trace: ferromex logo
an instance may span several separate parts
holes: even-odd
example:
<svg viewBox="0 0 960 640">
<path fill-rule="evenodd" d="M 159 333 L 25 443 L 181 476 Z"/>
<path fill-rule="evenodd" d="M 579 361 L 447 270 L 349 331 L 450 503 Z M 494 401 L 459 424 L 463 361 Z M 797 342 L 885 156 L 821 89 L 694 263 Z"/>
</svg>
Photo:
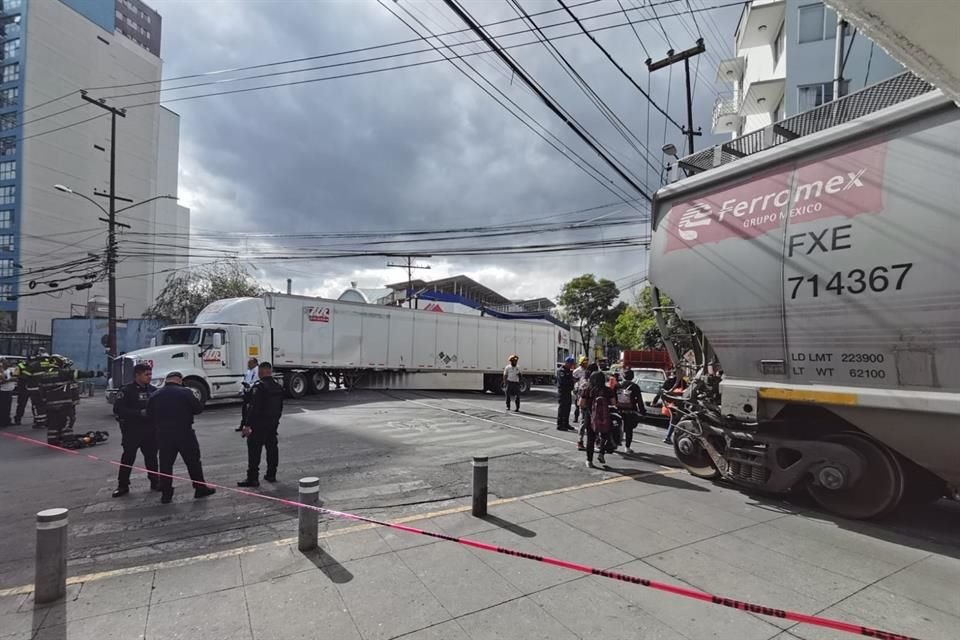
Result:
<svg viewBox="0 0 960 640">
<path fill-rule="evenodd" d="M 329 323 L 332 315 L 332 311 L 330 307 L 324 306 L 309 306 L 304 308 L 308 321 L 320 323 Z"/>
<path fill-rule="evenodd" d="M 750 239 L 780 227 L 787 219 L 792 225 L 836 216 L 851 217 L 864 213 L 875 213 L 883 209 L 882 184 L 886 153 L 886 142 L 752 179 L 734 187 L 676 204 L 669 210 L 666 227 L 669 234 L 666 247 L 667 252 L 736 237 Z"/>
</svg>

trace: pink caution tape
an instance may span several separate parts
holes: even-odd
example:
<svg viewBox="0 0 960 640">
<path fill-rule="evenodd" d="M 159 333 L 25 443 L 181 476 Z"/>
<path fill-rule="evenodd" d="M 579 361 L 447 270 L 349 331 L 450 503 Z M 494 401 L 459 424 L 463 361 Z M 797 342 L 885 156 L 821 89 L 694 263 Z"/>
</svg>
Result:
<svg viewBox="0 0 960 640">
<path fill-rule="evenodd" d="M 607 570 L 597 568 L 582 564 L 502 547 L 480 541 L 433 532 L 401 524 L 387 522 L 359 515 L 306 504 L 291 500 L 231 487 L 205 482 L 206 486 L 256 498 L 268 500 L 293 507 L 309 509 L 332 516 L 376 525 L 456 543 L 490 552 L 538 562 L 570 570 L 633 584 L 684 597 L 760 615 L 826 628 L 870 638 L 885 640 L 920 640 L 914 637 L 823 617 L 785 610 L 719 596 L 696 590 Z M 93 461 L 104 462 L 120 467 L 129 466 L 117 461 L 109 460 L 77 450 L 69 449 L 16 434 L 0 432 L 0 436 L 74 455 L 82 455 Z M 158 476 L 188 482 L 192 481 L 181 476 L 151 472 Z M 129 465 L 132 470 L 148 472 L 146 468 Z"/>
</svg>

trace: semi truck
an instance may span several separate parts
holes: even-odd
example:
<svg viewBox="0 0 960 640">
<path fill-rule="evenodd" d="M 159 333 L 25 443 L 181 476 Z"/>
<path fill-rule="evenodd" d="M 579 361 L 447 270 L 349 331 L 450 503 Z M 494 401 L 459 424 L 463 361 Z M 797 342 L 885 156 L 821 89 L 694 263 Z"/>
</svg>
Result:
<svg viewBox="0 0 960 640">
<path fill-rule="evenodd" d="M 677 403 L 680 418 L 674 441 L 676 457 L 696 476 L 727 480 L 768 493 L 806 491 L 821 508 L 850 519 L 881 517 L 903 504 L 954 496 L 960 484 L 960 110 L 949 98 L 908 73 L 726 144 L 680 160 L 680 167 L 691 174 L 661 188 L 654 198 L 650 275 L 656 300 L 665 292 L 674 305 L 656 309 L 662 332 L 671 312 L 693 325 L 700 370 Z"/>
<path fill-rule="evenodd" d="M 547 322 L 499 319 L 279 294 L 267 294 L 261 297 L 223 299 L 210 304 L 199 313 L 194 323 L 163 327 L 150 348 L 129 352 L 114 360 L 107 400 L 111 401 L 119 387 L 132 380 L 134 365 L 145 362 L 152 366 L 155 385 L 160 384 L 168 371 L 182 372 L 185 384 L 202 401 L 241 397 L 243 376 L 249 358 L 272 362 L 288 393 L 295 398 L 329 389 L 332 380 L 341 380 L 349 388 L 461 390 L 501 391 L 502 371 L 510 354 L 517 354 L 524 373 L 522 391 L 527 392 L 532 384 L 553 383 L 558 349 L 568 329 Z"/>
</svg>

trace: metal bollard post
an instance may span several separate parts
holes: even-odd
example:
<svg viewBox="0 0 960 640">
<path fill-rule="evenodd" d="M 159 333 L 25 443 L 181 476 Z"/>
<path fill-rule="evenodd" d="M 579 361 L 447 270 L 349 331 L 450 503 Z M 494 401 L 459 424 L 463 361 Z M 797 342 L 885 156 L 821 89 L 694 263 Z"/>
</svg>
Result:
<svg viewBox="0 0 960 640">
<path fill-rule="evenodd" d="M 298 506 L 298 550 L 305 551 L 316 549 L 318 542 L 318 510 Z M 299 501 L 304 504 L 315 506 L 319 504 L 319 477 L 306 477 L 299 480 Z"/>
<path fill-rule="evenodd" d="M 35 603 L 44 604 L 56 601 L 64 597 L 66 593 L 67 559 L 67 536 L 68 510 L 64 508 L 54 508 L 38 512 L 36 526 L 37 531 L 35 565 Z"/>
<path fill-rule="evenodd" d="M 472 515 L 476 517 L 483 517 L 487 515 L 488 473 L 488 457 L 475 456 L 472 463 L 473 469 L 473 494 Z"/>
</svg>

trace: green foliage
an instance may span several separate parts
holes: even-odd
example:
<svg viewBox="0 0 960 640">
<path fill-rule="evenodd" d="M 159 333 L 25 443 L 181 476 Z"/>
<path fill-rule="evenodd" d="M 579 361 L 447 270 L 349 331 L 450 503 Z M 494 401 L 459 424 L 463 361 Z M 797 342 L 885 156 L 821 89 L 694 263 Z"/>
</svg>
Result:
<svg viewBox="0 0 960 640">
<path fill-rule="evenodd" d="M 597 330 L 604 322 L 609 320 L 610 313 L 619 294 L 619 290 L 613 282 L 607 279 L 596 279 L 593 274 L 584 274 L 573 279 L 565 284 L 558 300 L 571 322 L 578 325 L 583 340 L 585 352 L 590 355 L 592 342 Z"/>
<path fill-rule="evenodd" d="M 634 304 L 627 306 L 614 321 L 610 335 L 617 346 L 623 349 L 651 349 L 663 347 L 663 340 L 655 319 L 654 307 L 657 305 L 653 299 L 651 287 L 647 287 L 640 292 Z M 689 348 L 689 340 L 686 336 L 690 330 L 672 313 L 666 312 L 665 317 L 672 337 L 678 349 L 682 352 Z M 674 302 L 661 293 L 661 306 L 670 307 Z"/>
<path fill-rule="evenodd" d="M 190 322 L 210 303 L 220 299 L 240 297 L 254 297 L 263 294 L 263 289 L 249 274 L 244 266 L 235 262 L 211 264 L 170 275 L 162 291 L 149 309 L 144 313 L 144 317 L 160 319 L 170 322 Z"/>
</svg>

